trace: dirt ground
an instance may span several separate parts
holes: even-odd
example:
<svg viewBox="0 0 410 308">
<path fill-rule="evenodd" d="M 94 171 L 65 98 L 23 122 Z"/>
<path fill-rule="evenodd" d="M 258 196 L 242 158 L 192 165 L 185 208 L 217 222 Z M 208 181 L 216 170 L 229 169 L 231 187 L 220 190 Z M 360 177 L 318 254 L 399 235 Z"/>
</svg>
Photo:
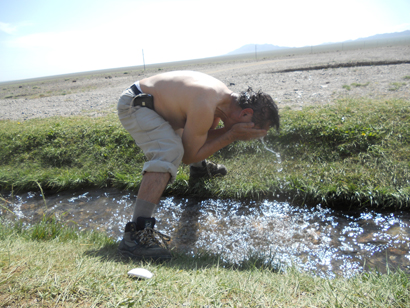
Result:
<svg viewBox="0 0 410 308">
<path fill-rule="evenodd" d="M 232 91 L 239 92 L 245 90 L 250 86 L 255 90 L 261 90 L 271 95 L 278 103 L 279 108 L 301 109 L 305 106 L 315 104 L 328 104 L 345 97 L 360 97 L 384 100 L 394 98 L 410 101 L 410 45 L 346 51 L 339 51 L 301 55 L 292 55 L 254 61 L 243 61 L 179 66 L 167 69 L 152 69 L 145 71 L 136 71 L 99 74 L 86 76 L 73 76 L 45 81 L 34 81 L 9 85 L 0 85 L 0 120 L 6 119 L 22 121 L 33 118 L 84 114 L 96 116 L 115 111 L 116 103 L 122 91 L 137 80 L 168 70 L 182 69 L 197 70 L 211 75 L 224 82 Z"/>
</svg>

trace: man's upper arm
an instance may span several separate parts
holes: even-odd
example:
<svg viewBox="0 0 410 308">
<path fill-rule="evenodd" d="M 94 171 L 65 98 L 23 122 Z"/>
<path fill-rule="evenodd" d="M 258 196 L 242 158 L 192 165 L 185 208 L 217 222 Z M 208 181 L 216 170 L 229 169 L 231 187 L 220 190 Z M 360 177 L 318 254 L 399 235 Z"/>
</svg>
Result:
<svg viewBox="0 0 410 308">
<path fill-rule="evenodd" d="M 203 103 L 205 104 L 198 105 L 191 109 L 187 115 L 187 120 L 183 132 L 182 136 L 182 140 L 184 148 L 184 156 L 183 161 L 190 163 L 199 161 L 198 156 L 199 151 L 203 147 L 207 140 L 208 132 L 211 127 L 213 123 L 214 117 L 214 113 L 207 103 Z"/>
</svg>

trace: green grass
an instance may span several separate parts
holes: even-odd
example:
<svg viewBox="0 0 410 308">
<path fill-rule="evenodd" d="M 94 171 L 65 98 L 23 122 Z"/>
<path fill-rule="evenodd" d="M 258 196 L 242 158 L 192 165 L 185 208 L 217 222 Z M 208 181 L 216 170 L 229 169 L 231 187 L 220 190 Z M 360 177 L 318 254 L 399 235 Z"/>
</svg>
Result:
<svg viewBox="0 0 410 308">
<path fill-rule="evenodd" d="M 349 91 L 351 90 L 351 87 L 357 87 L 355 88 L 361 87 L 365 87 L 369 85 L 371 83 L 369 82 L 368 82 L 364 84 L 357 83 L 353 83 L 349 86 L 350 85 L 344 85 L 341 87 Z"/>
<path fill-rule="evenodd" d="M 389 87 L 389 91 L 396 91 L 400 89 L 401 87 L 406 85 L 406 83 L 404 82 L 394 82 L 389 85 L 393 86 L 390 88 Z"/>
<path fill-rule="evenodd" d="M 409 101 L 395 100 L 383 101 L 346 99 L 324 107 L 309 107 L 300 111 L 288 110 L 281 111 L 282 128 L 279 134 L 272 129 L 265 139 L 267 146 L 281 154 L 281 165 L 276 160 L 276 156 L 265 150 L 259 140 L 248 142 L 237 142 L 216 153 L 211 159 L 227 166 L 229 174 L 223 178 L 189 184 L 189 166 L 181 166 L 175 183 L 167 188 L 165 195 L 196 196 L 202 197 L 254 199 L 279 197 L 296 203 L 315 204 L 343 208 L 380 207 L 408 208 L 410 204 L 410 164 L 408 159 L 410 135 L 410 105 Z M 36 119 L 23 122 L 11 121 L 0 121 L 0 188 L 4 190 L 26 191 L 38 189 L 39 185 L 46 190 L 58 190 L 77 189 L 81 187 L 114 187 L 137 191 L 141 178 L 141 171 L 145 158 L 130 136 L 122 127 L 114 113 L 101 118 L 79 117 Z"/>
<path fill-rule="evenodd" d="M 264 257 L 256 256 L 239 264 L 228 264 L 217 255 L 210 254 L 205 251 L 193 257 L 173 250 L 174 258 L 168 263 L 160 264 L 123 259 L 117 253 L 118 243 L 101 232 L 77 231 L 53 217 L 45 217 L 31 227 L 19 222 L 8 222 L 0 217 L 0 304 L 5 307 L 159 307 L 232 307 L 408 307 L 410 303 L 410 284 L 408 274 L 400 270 L 392 270 L 383 275 L 374 270 L 348 278 L 324 279 L 298 270 L 294 267 L 286 269 L 271 265 Z M 189 184 L 189 168 L 181 165 L 176 182 L 167 188 L 166 194 L 230 198 L 282 198 L 297 203 L 319 204 L 344 208 L 358 208 L 363 206 L 409 208 L 410 102 L 399 100 L 380 101 L 368 100 L 341 100 L 332 105 L 319 108 L 310 107 L 299 111 L 287 109 L 281 111 L 282 128 L 280 132 L 270 131 L 265 139 L 266 145 L 281 154 L 281 164 L 277 162 L 275 155 L 265 150 L 259 141 L 237 142 L 216 153 L 211 159 L 225 164 L 230 171 L 226 177 Z M 13 121 L 0 121 L 0 187 L 4 190 L 22 191 L 35 190 L 63 190 L 84 187 L 116 187 L 137 190 L 141 177 L 140 173 L 145 158 L 113 113 L 100 118 L 78 117 L 40 119 L 21 122 Z M 135 267 L 145 267 L 155 275 L 151 280 L 136 280 L 128 277 L 126 272 Z M 1 198 L 1 206 L 7 201 Z"/>
<path fill-rule="evenodd" d="M 371 83 L 368 82 L 364 84 L 356 83 L 352 83 L 351 86 L 356 87 L 365 87 L 369 85 Z"/>
<path fill-rule="evenodd" d="M 279 271 L 266 266 L 256 258 L 236 266 L 225 263 L 217 256 L 204 253 L 192 257 L 174 251 L 174 258 L 168 263 L 161 264 L 133 261 L 119 257 L 116 252 L 117 244 L 105 235 L 97 232 L 76 232 L 64 226 L 57 219 L 45 217 L 39 224 L 29 227 L 16 223 L 0 222 L 0 302 L 2 307 L 179 307 L 377 307 L 408 307 L 410 300 L 410 283 L 408 275 L 399 270 L 381 274 L 375 271 L 359 274 L 351 278 L 337 277 L 333 279 L 319 278 L 293 268 Z M 154 277 L 149 280 L 137 280 L 126 276 L 129 269 L 143 267 L 154 273 Z"/>
</svg>

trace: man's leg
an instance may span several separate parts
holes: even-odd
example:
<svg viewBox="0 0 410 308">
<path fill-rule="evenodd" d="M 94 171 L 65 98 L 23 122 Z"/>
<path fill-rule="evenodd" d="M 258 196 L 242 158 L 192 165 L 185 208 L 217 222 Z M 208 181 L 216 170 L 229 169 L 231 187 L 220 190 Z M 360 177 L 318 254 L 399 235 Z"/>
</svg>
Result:
<svg viewBox="0 0 410 308">
<path fill-rule="evenodd" d="M 143 176 L 139 190 L 137 200 L 135 205 L 133 217 L 132 221 L 136 222 L 138 217 L 152 217 L 156 207 L 159 204 L 161 196 L 167 185 L 171 176 L 169 173 L 157 172 L 146 172 Z"/>
<path fill-rule="evenodd" d="M 144 165 L 144 172 L 134 209 L 133 219 L 126 224 L 123 238 L 118 249 L 122 255 L 137 259 L 169 260 L 172 256 L 167 245 L 171 238 L 164 235 L 154 229 L 156 221 L 152 216 L 164 190 L 169 181 L 175 180 L 177 170 L 183 156 L 183 146 L 181 137 L 176 134 L 171 125 L 153 110 L 143 107 L 134 107 L 131 103 L 136 93 L 129 87 L 120 97 L 118 107 L 119 118 L 125 129 L 129 132 L 146 156 L 148 161 Z M 169 149 L 166 152 L 160 149 Z M 157 172 L 149 172 L 153 169 Z"/>
<path fill-rule="evenodd" d="M 146 172 L 143 176 L 138 194 L 137 202 L 136 202 L 132 221 L 127 223 L 125 230 L 123 239 L 119 246 L 120 253 L 131 258 L 159 260 L 163 261 L 170 260 L 172 256 L 168 249 L 166 242 L 170 242 L 170 237 L 166 236 L 159 232 L 154 230 L 156 219 L 152 217 L 156 207 L 160 200 L 162 194 L 171 177 L 170 173 L 158 172 Z M 165 247 L 162 247 L 161 240 Z"/>
</svg>

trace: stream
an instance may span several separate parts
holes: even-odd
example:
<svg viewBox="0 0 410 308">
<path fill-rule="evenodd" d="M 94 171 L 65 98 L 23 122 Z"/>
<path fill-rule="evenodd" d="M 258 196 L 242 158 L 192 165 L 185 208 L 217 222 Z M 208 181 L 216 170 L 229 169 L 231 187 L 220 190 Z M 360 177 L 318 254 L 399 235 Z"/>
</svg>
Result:
<svg viewBox="0 0 410 308">
<path fill-rule="evenodd" d="M 247 201 L 183 198 L 168 197 L 162 199 L 156 211 L 157 230 L 172 237 L 172 247 L 193 255 L 202 250 L 219 254 L 224 260 L 234 263 L 239 263 L 253 254 L 264 256 L 275 264 L 294 265 L 301 269 L 323 277 L 334 277 L 338 275 L 349 277 L 370 267 L 384 273 L 389 269 L 393 270 L 399 268 L 408 273 L 410 268 L 410 214 L 406 212 L 384 212 L 372 210 L 364 210 L 360 212 L 342 212 L 320 207 L 295 206 L 288 203 L 269 200 L 255 201 Z M 31 224 L 41 219 L 44 214 L 55 214 L 64 221 L 68 221 L 79 230 L 90 229 L 102 231 L 118 240 L 122 239 L 122 233 L 133 212 L 133 203 L 136 197 L 134 193 L 112 189 L 93 189 L 74 192 L 64 192 L 44 197 L 38 192 L 32 192 L 11 196 L 2 196 L 12 203 L 2 206 L 2 219 L 20 219 L 26 223 Z"/>
</svg>

